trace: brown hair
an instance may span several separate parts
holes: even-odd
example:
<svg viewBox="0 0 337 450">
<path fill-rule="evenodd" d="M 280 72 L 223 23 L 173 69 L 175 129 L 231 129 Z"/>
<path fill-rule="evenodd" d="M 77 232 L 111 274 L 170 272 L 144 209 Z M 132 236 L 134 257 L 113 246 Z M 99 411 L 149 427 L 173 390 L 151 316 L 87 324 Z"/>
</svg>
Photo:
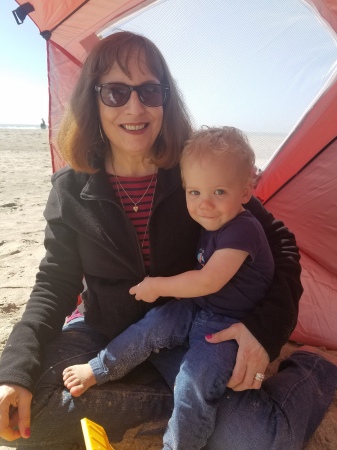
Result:
<svg viewBox="0 0 337 450">
<path fill-rule="evenodd" d="M 237 164 L 243 179 L 246 182 L 255 180 L 255 154 L 249 143 L 246 135 L 239 129 L 232 127 L 225 126 L 223 127 L 206 127 L 194 132 L 186 143 L 181 156 L 180 165 L 182 169 L 187 160 L 191 157 L 195 160 L 201 161 L 207 158 L 220 158 L 228 155 L 232 156 Z"/>
<path fill-rule="evenodd" d="M 125 74 L 129 75 L 128 67 L 130 56 L 136 52 L 139 58 L 144 55 L 146 64 L 155 77 L 162 83 L 170 86 L 170 91 L 164 107 L 163 120 L 161 132 L 155 141 L 151 156 L 152 161 L 159 167 L 170 168 L 178 164 L 184 142 L 189 138 L 191 130 L 191 122 L 185 106 L 163 56 L 153 42 L 143 36 L 125 31 L 121 31 L 113 34 L 99 42 L 87 57 L 72 95 L 69 106 L 63 117 L 58 136 L 58 143 L 62 156 L 75 170 L 88 173 L 96 173 L 95 161 L 104 157 L 105 153 L 110 150 L 108 139 L 102 134 L 97 102 L 97 94 L 94 88 L 101 75 L 108 73 L 115 62 Z"/>
</svg>

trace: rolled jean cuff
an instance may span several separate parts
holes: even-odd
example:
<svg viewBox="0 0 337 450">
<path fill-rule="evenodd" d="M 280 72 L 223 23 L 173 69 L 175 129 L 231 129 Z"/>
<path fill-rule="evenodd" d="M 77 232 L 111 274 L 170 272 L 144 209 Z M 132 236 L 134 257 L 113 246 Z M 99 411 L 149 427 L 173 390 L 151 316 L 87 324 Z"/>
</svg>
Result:
<svg viewBox="0 0 337 450">
<path fill-rule="evenodd" d="M 105 383 L 110 380 L 110 375 L 108 370 L 105 365 L 104 366 L 99 356 L 97 356 L 89 361 L 88 363 L 90 366 L 92 370 L 96 380 L 97 385 L 100 385 Z"/>
</svg>

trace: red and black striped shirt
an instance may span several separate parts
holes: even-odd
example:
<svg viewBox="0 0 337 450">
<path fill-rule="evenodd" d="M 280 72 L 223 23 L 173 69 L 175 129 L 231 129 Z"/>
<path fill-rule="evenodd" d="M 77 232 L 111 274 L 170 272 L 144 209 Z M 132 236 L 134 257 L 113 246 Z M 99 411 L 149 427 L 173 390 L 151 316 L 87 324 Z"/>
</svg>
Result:
<svg viewBox="0 0 337 450">
<path fill-rule="evenodd" d="M 150 263 L 149 229 L 148 228 L 150 214 L 152 209 L 153 199 L 157 177 L 157 173 L 142 177 L 122 177 L 118 176 L 118 181 L 115 176 L 109 174 L 109 181 L 118 198 L 119 198 L 122 206 L 127 216 L 132 223 L 136 231 L 141 246 L 144 263 L 147 270 L 149 269 Z M 136 212 L 133 208 L 138 209 Z"/>
</svg>

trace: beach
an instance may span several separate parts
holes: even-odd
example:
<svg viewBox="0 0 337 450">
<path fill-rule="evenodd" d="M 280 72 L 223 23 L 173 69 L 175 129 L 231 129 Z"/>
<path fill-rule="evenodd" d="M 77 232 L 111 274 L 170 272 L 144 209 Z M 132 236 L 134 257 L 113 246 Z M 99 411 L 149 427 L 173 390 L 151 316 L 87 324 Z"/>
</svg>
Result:
<svg viewBox="0 0 337 450">
<path fill-rule="evenodd" d="M 52 173 L 50 153 L 48 141 L 48 130 L 32 129 L 12 129 L 0 128 L 0 165 L 1 169 L 0 186 L 0 346 L 0 353 L 13 326 L 20 318 L 34 282 L 39 263 L 44 254 L 43 240 L 45 224 L 43 212 L 50 188 L 50 177 Z M 310 450 L 335 450 L 337 446 L 337 394 L 334 401 L 321 424 L 305 449 Z M 113 444 L 116 450 L 158 450 L 162 447 L 160 437 L 135 437 L 139 430 L 130 430 L 121 444 Z M 280 360 L 295 349 L 297 345 L 289 344 L 283 349 L 281 357 L 269 367 L 269 374 L 274 373 Z M 0 446 L 3 450 L 8 447 Z"/>
</svg>

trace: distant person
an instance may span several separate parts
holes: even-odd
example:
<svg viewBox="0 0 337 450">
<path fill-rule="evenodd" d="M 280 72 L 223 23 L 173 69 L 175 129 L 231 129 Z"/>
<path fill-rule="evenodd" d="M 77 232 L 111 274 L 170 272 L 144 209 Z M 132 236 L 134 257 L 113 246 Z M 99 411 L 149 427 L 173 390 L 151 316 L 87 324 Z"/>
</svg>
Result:
<svg viewBox="0 0 337 450">
<path fill-rule="evenodd" d="M 42 129 L 46 129 L 47 127 L 45 122 L 43 118 L 41 120 L 40 128 Z"/>
<path fill-rule="evenodd" d="M 264 231 L 258 220 L 242 206 L 251 199 L 255 172 L 255 156 L 244 134 L 232 127 L 202 129 L 194 134 L 182 152 L 181 171 L 188 209 L 191 216 L 202 228 L 197 254 L 197 270 L 193 270 L 170 277 L 148 277 L 129 290 L 138 299 L 152 304 L 159 297 L 175 297 L 179 299 L 154 308 L 139 322 L 131 326 L 114 340 L 94 358 L 87 363 L 66 368 L 63 374 L 64 383 L 72 395 L 79 396 L 91 386 L 120 378 L 149 357 L 151 353 L 160 349 L 189 344 L 189 348 L 183 360 L 175 382 L 174 397 L 174 409 L 164 437 L 164 449 L 202 449 L 214 430 L 218 403 L 225 390 L 234 368 L 238 345 L 234 339 L 214 345 L 205 340 L 205 336 L 228 328 L 253 310 L 264 298 L 272 282 L 274 271 L 274 260 Z M 265 376 L 258 372 L 254 378 L 261 383 Z"/>
</svg>

